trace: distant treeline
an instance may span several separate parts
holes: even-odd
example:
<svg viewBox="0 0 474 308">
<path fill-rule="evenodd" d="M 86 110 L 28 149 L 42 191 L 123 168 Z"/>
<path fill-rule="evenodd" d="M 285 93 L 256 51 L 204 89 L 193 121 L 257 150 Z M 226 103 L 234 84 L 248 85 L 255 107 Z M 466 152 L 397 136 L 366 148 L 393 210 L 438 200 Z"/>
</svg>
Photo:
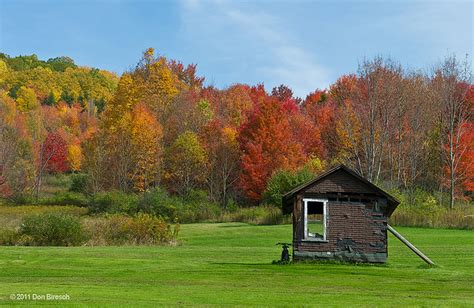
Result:
<svg viewBox="0 0 474 308">
<path fill-rule="evenodd" d="M 428 74 L 405 69 L 395 61 L 379 57 L 362 62 L 356 74 L 343 75 L 327 89 L 314 91 L 304 98 L 296 98 L 289 87 L 282 85 L 267 92 L 263 85 L 236 84 L 224 89 L 204 85 L 204 77 L 197 76 L 196 65 L 187 65 L 155 55 L 154 49 L 147 49 L 134 69 L 118 77 L 112 73 L 98 69 L 77 66 L 68 56 L 41 61 L 35 55 L 14 57 L 0 53 L 0 192 L 6 199 L 26 195 L 39 197 L 43 175 L 50 173 L 82 173 L 80 187 L 87 195 L 112 190 L 141 193 L 159 187 L 181 197 L 195 191 L 204 191 L 209 201 L 219 204 L 224 208 L 231 202 L 241 204 L 278 203 L 281 193 L 335 164 L 343 162 L 365 177 L 387 189 L 403 191 L 409 195 L 420 189 L 447 198 L 438 200 L 454 208 L 456 199 L 470 199 L 474 186 L 474 131 L 472 113 L 474 102 L 474 88 L 469 65 L 453 56 L 448 57 Z"/>
</svg>

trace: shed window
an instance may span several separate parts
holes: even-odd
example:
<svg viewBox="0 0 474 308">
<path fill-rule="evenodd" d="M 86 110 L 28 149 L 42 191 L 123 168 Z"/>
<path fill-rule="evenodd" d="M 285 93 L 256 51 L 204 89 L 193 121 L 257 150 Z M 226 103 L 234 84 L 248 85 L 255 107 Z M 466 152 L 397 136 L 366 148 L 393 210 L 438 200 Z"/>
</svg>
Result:
<svg viewBox="0 0 474 308">
<path fill-rule="evenodd" d="M 305 240 L 324 241 L 326 240 L 327 214 L 327 200 L 323 199 L 303 199 L 304 209 L 304 236 Z"/>
</svg>

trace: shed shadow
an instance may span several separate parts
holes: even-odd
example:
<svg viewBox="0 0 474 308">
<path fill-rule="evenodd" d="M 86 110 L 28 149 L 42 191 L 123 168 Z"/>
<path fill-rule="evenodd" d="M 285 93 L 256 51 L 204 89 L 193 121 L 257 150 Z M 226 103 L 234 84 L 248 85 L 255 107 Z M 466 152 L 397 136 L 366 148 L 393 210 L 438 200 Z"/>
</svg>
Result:
<svg viewBox="0 0 474 308">
<path fill-rule="evenodd" d="M 242 223 L 243 224 L 229 225 L 219 225 L 218 228 L 236 228 L 243 227 L 247 227 L 250 225 L 246 224 Z"/>
<path fill-rule="evenodd" d="M 269 263 L 247 263 L 229 262 L 213 262 L 209 264 L 218 265 L 224 265 L 226 266 L 230 265 L 243 267 L 254 266 L 271 266 L 275 264 Z"/>
</svg>

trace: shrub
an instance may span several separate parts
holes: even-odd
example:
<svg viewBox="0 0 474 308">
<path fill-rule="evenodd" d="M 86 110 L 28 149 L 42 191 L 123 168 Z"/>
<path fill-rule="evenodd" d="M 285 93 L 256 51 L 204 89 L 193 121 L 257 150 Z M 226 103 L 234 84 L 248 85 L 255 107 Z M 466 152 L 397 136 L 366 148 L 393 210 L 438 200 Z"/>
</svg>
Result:
<svg viewBox="0 0 474 308">
<path fill-rule="evenodd" d="M 129 194 L 119 191 L 108 191 L 99 193 L 93 196 L 89 199 L 88 206 L 92 214 L 93 213 L 120 213 L 135 214 L 138 210 L 139 196 L 135 194 Z"/>
<path fill-rule="evenodd" d="M 229 199 L 227 202 L 226 209 L 227 212 L 234 212 L 238 210 L 239 208 L 239 206 L 237 202 L 233 199 Z"/>
<path fill-rule="evenodd" d="M 36 246 L 73 246 L 80 245 L 84 240 L 84 235 L 79 218 L 68 214 L 50 213 L 46 213 L 44 214 L 27 216 L 23 221 L 20 227 L 19 235 L 27 238 L 24 244 Z"/>
<path fill-rule="evenodd" d="M 12 229 L 0 229 L 0 245 L 8 246 L 12 246 L 16 244 L 19 237 L 19 233 Z"/>
<path fill-rule="evenodd" d="M 119 215 L 112 215 L 89 221 L 85 224 L 91 237 L 89 244 L 96 245 L 145 245 L 168 244 L 175 243 L 179 232 L 179 225 L 175 225 L 174 229 L 162 219 L 151 215 L 141 213 L 134 217 Z"/>
<path fill-rule="evenodd" d="M 87 206 L 88 202 L 88 199 L 83 194 L 74 192 L 56 192 L 53 197 L 44 198 L 40 199 L 38 203 L 42 205 L 72 205 L 76 206 L 83 207 Z"/>
<path fill-rule="evenodd" d="M 178 217 L 179 210 L 177 209 L 183 207 L 181 200 L 175 197 L 170 197 L 168 193 L 164 189 L 157 187 L 145 193 L 143 197 L 140 201 L 138 207 L 140 212 L 151 214 L 161 217 L 168 221 L 172 221 Z"/>
<path fill-rule="evenodd" d="M 291 171 L 281 170 L 277 171 L 269 180 L 266 189 L 263 194 L 263 202 L 272 205 L 282 208 L 283 212 L 288 213 L 290 212 L 289 209 L 283 208 L 282 203 L 282 195 L 297 186 L 310 180 L 314 177 L 314 173 L 308 168 L 304 168 L 295 172 Z"/>
<path fill-rule="evenodd" d="M 218 204 L 208 201 L 208 197 L 205 191 L 199 190 L 191 190 L 184 196 L 183 200 L 180 204 L 179 211 L 177 214 L 177 218 L 178 218 L 180 222 L 189 222 L 187 223 L 206 221 L 213 221 L 218 218 L 221 214 L 221 208 Z"/>
<path fill-rule="evenodd" d="M 88 210 L 84 208 L 72 206 L 49 206 L 27 205 L 20 206 L 0 206 L 0 224 L 3 228 L 12 229 L 18 229 L 22 222 L 24 218 L 33 214 L 53 213 L 57 213 L 70 214 L 76 216 L 81 216 L 87 214 Z"/>
<path fill-rule="evenodd" d="M 177 213 L 176 218 L 181 222 L 186 223 L 203 222 L 216 221 L 220 217 L 222 212 L 220 207 L 218 204 L 207 202 L 203 203 L 186 204 L 179 208 L 179 212 Z"/>
<path fill-rule="evenodd" d="M 15 194 L 7 198 L 8 203 L 16 205 L 30 204 L 34 203 L 34 199 L 32 198 L 30 194 Z"/>
<path fill-rule="evenodd" d="M 140 202 L 139 207 L 140 212 L 152 214 L 161 217 L 167 221 L 171 222 L 176 220 L 182 223 L 189 223 L 201 221 L 214 221 L 220 217 L 221 213 L 220 207 L 216 204 L 208 201 L 208 198 L 205 192 L 196 190 L 191 190 L 182 198 L 171 196 L 164 190 L 160 188 L 156 188 L 146 193 Z"/>
<path fill-rule="evenodd" d="M 69 190 L 72 192 L 83 193 L 87 193 L 88 179 L 87 175 L 83 174 L 76 174 L 72 176 L 71 183 Z"/>
</svg>

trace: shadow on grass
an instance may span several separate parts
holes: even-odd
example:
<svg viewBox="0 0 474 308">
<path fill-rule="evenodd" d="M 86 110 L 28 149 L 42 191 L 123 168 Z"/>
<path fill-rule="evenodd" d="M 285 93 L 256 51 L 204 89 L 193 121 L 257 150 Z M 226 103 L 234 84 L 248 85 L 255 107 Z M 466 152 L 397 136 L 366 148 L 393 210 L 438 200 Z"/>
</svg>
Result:
<svg viewBox="0 0 474 308">
<path fill-rule="evenodd" d="M 342 261 L 332 260 L 313 260 L 293 262 L 294 261 L 287 262 L 283 262 L 275 260 L 267 263 L 250 263 L 228 262 L 214 262 L 209 264 L 220 265 L 224 265 L 247 266 L 289 266 L 287 265 L 296 266 L 300 265 L 302 266 L 309 265 L 313 265 L 317 266 L 322 265 L 337 265 L 346 266 L 369 267 L 380 267 L 384 268 L 389 266 L 387 264 L 367 263 L 346 262 Z"/>
<path fill-rule="evenodd" d="M 246 223 L 236 222 L 229 225 L 219 225 L 218 228 L 232 228 L 247 227 L 252 226 Z"/>
<path fill-rule="evenodd" d="M 209 264 L 218 265 L 224 265 L 226 266 L 231 265 L 244 267 L 253 266 L 271 266 L 275 265 L 270 262 L 268 263 L 247 263 L 229 262 L 213 262 Z"/>
</svg>

